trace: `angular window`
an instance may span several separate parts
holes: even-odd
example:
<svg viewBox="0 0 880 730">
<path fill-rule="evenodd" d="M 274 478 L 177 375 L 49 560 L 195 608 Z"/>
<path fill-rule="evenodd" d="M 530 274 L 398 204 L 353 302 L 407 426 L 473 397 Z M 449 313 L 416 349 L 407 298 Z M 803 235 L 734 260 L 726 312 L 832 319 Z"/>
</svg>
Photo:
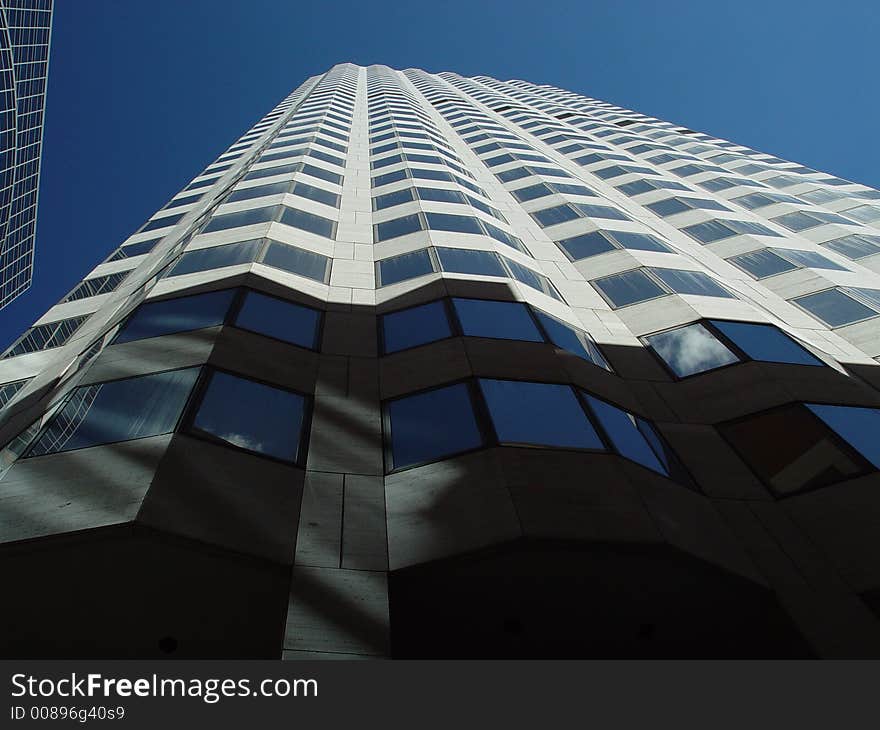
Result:
<svg viewBox="0 0 880 730">
<path fill-rule="evenodd" d="M 283 206 L 280 219 L 280 223 L 321 236 L 328 238 L 334 238 L 336 225 L 334 221 L 308 212 Z"/>
<path fill-rule="evenodd" d="M 302 164 L 298 163 L 282 165 L 250 171 L 242 180 L 250 180 L 281 175 L 291 175 L 300 170 Z"/>
<path fill-rule="evenodd" d="M 481 235 L 483 231 L 477 219 L 473 217 L 448 214 L 432 213 L 428 212 L 426 216 L 428 228 L 434 230 L 476 234 Z"/>
<path fill-rule="evenodd" d="M 554 194 L 554 191 L 543 182 L 538 184 L 512 191 L 512 195 L 520 202 L 524 202 Z"/>
<path fill-rule="evenodd" d="M 291 191 L 292 195 L 303 197 L 333 207 L 338 208 L 340 203 L 340 195 L 327 191 L 319 187 L 300 182 L 296 182 Z"/>
<path fill-rule="evenodd" d="M 717 220 L 713 220 L 685 227 L 680 230 L 701 243 L 710 243 L 737 235 L 737 232 L 722 222 Z"/>
<path fill-rule="evenodd" d="M 651 271 L 655 274 L 673 291 L 680 294 L 698 295 L 729 298 L 734 298 L 734 295 L 729 292 L 708 275 L 702 272 L 659 268 L 652 268 Z"/>
<path fill-rule="evenodd" d="M 234 322 L 235 326 L 309 349 L 317 349 L 321 312 L 314 309 L 254 291 L 247 291 Z"/>
<path fill-rule="evenodd" d="M 582 214 L 588 217 L 607 219 L 624 220 L 631 220 L 631 218 L 623 212 L 608 206 L 596 205 L 581 203 L 575 203 L 574 207 L 578 209 Z"/>
<path fill-rule="evenodd" d="M 855 260 L 880 253 L 880 236 L 856 235 L 846 236 L 826 242 L 822 245 L 850 259 Z"/>
<path fill-rule="evenodd" d="M 408 171 L 404 169 L 393 172 L 373 177 L 371 183 L 372 187 L 378 187 L 400 181 L 408 178 Z"/>
<path fill-rule="evenodd" d="M 651 445 L 640 430 L 635 416 L 605 401 L 588 394 L 582 392 L 593 413 L 616 451 L 624 457 L 669 477 L 669 473 L 655 452 Z"/>
<path fill-rule="evenodd" d="M 233 288 L 208 293 L 142 304 L 134 312 L 114 339 L 113 344 L 117 344 L 174 333 L 196 330 L 223 324 L 237 291 Z"/>
<path fill-rule="evenodd" d="M 615 308 L 619 308 L 665 295 L 669 293 L 663 288 L 646 273 L 638 268 L 593 281 L 593 284 Z"/>
<path fill-rule="evenodd" d="M 572 207 L 568 205 L 563 205 L 536 211 L 531 214 L 534 219 L 543 227 L 548 227 L 576 219 L 580 217 L 578 212 Z"/>
<path fill-rule="evenodd" d="M 35 456 L 148 437 L 172 432 L 175 428 L 199 373 L 199 368 L 188 368 L 79 387 L 73 390 L 65 404 L 52 419 L 25 456 Z"/>
<path fill-rule="evenodd" d="M 224 202 L 228 203 L 282 194 L 286 193 L 290 187 L 290 182 L 279 182 L 232 191 Z"/>
<path fill-rule="evenodd" d="M 161 237 L 135 243 L 121 246 L 107 261 L 114 261 L 146 254 L 153 250 L 158 242 L 162 240 Z"/>
<path fill-rule="evenodd" d="M 127 277 L 130 271 L 125 271 L 117 273 L 86 279 L 63 299 L 60 301 L 65 302 L 75 301 L 94 296 L 114 291 Z"/>
<path fill-rule="evenodd" d="M 751 323 L 717 320 L 710 320 L 710 324 L 718 330 L 749 357 L 759 361 L 822 366 L 823 362 L 817 358 L 786 334 L 770 324 Z"/>
<path fill-rule="evenodd" d="M 460 191 L 433 188 L 417 187 L 418 197 L 424 201 L 428 201 L 454 203 L 466 203 L 465 197 Z M 430 217 L 437 214 L 428 214 L 429 220 L 428 219 L 429 227 L 432 228 Z M 440 230 L 455 230 L 443 228 Z"/>
<path fill-rule="evenodd" d="M 270 241 L 269 246 L 261 261 L 263 264 L 305 277 L 325 284 L 329 279 L 331 259 L 329 257 L 275 241 Z"/>
<path fill-rule="evenodd" d="M 805 404 L 808 409 L 822 420 L 826 425 L 870 462 L 875 469 L 880 469 L 880 443 L 876 437 L 880 431 L 880 410 L 862 407 L 828 405 L 820 404 Z"/>
<path fill-rule="evenodd" d="M 174 215 L 168 216 L 150 221 L 140 229 L 140 232 L 145 232 L 170 227 L 176 225 L 187 213 L 181 213 Z"/>
<path fill-rule="evenodd" d="M 839 436 L 828 424 L 848 421 L 858 428 L 865 425 L 877 428 L 876 414 L 868 418 L 849 418 L 849 414 L 833 414 L 828 406 L 804 406 L 799 403 L 787 406 L 719 425 L 718 429 L 759 477 L 780 497 L 845 480 L 872 471 L 872 466 L 855 448 L 846 442 L 846 435 Z M 870 411 L 872 409 L 851 409 Z"/>
<path fill-rule="evenodd" d="M 562 298 L 550 280 L 545 276 L 536 272 L 529 268 L 511 259 L 502 257 L 512 276 L 519 282 L 537 290 L 557 300 L 562 301 Z"/>
<path fill-rule="evenodd" d="M 795 232 L 805 230 L 829 223 L 837 223 L 847 225 L 852 225 L 852 221 L 835 214 L 812 211 L 796 211 L 771 219 L 775 222 Z"/>
<path fill-rule="evenodd" d="M 300 394 L 219 371 L 212 370 L 189 429 L 194 434 L 255 453 L 292 463 L 303 462 L 301 451 L 305 424 L 306 398 Z"/>
<path fill-rule="evenodd" d="M 441 247 L 435 247 L 443 271 L 457 273 L 503 277 L 508 275 L 495 252 Z"/>
<path fill-rule="evenodd" d="M 602 368 L 611 371 L 611 368 L 596 344 L 587 334 L 539 310 L 533 310 L 551 342 L 557 347 L 565 350 L 583 358 Z"/>
<path fill-rule="evenodd" d="M 412 188 L 404 188 L 404 189 L 377 196 L 373 198 L 373 202 L 374 210 L 381 210 L 409 202 L 413 201 L 414 197 Z"/>
<path fill-rule="evenodd" d="M 263 245 L 263 241 L 258 239 L 249 241 L 229 244 L 185 252 L 178 261 L 165 276 L 169 277 L 210 270 L 252 262 L 256 259 Z"/>
<path fill-rule="evenodd" d="M 38 351 L 59 347 L 66 343 L 88 318 L 88 316 L 79 316 L 35 326 L 31 328 L 3 355 L 3 359 Z"/>
<path fill-rule="evenodd" d="M 625 249 L 664 252 L 672 252 L 672 249 L 655 236 L 650 234 L 634 232 L 616 231 L 606 231 L 605 233 L 612 238 Z"/>
<path fill-rule="evenodd" d="M 479 383 L 487 405 L 499 442 L 503 444 L 522 444 L 570 448 L 603 449 L 604 445 L 592 425 L 571 387 L 567 385 L 486 379 L 480 379 Z"/>
<path fill-rule="evenodd" d="M 473 398 L 468 384 L 460 383 L 390 401 L 386 408 L 386 437 L 390 440 L 389 470 L 417 465 L 481 447 L 484 441 L 474 410 Z"/>
<path fill-rule="evenodd" d="M 699 323 L 689 325 L 649 336 L 644 339 L 676 376 L 683 378 L 741 361 L 739 357 L 712 334 L 706 327 Z"/>
<path fill-rule="evenodd" d="M 862 205 L 842 211 L 849 217 L 860 222 L 871 224 L 880 220 L 880 208 L 869 205 Z"/>
<path fill-rule="evenodd" d="M 398 237 L 422 230 L 422 224 L 421 217 L 417 214 L 413 214 L 376 224 L 374 227 L 375 242 L 379 242 Z"/>
<path fill-rule="evenodd" d="M 28 381 L 28 378 L 16 381 L 10 382 L 0 385 L 0 408 L 5 407 L 25 385 Z"/>
<path fill-rule="evenodd" d="M 206 233 L 260 223 L 265 223 L 274 220 L 280 206 L 272 206 L 247 210 L 234 213 L 213 216 L 201 233 Z"/>
<path fill-rule="evenodd" d="M 876 316 L 879 313 L 837 289 L 830 289 L 790 300 L 804 309 L 812 315 L 832 328 L 850 324 Z"/>
<path fill-rule="evenodd" d="M 844 271 L 848 269 L 816 252 L 793 249 L 777 249 L 781 254 L 800 266 L 819 269 L 838 270 Z"/>
<path fill-rule="evenodd" d="M 420 250 L 381 260 L 376 262 L 378 286 L 385 286 L 434 272 L 434 266 L 427 249 Z"/>
<path fill-rule="evenodd" d="M 302 173 L 320 179 L 339 185 L 341 185 L 343 181 L 343 176 L 339 174 L 308 164 L 302 164 Z"/>
<path fill-rule="evenodd" d="M 457 298 L 452 298 L 453 305 L 464 335 L 468 336 L 543 342 L 543 338 L 525 305 L 521 303 Z"/>
<path fill-rule="evenodd" d="M 758 279 L 776 275 L 780 273 L 797 269 L 797 265 L 783 258 L 769 249 L 762 249 L 732 257 L 728 260 Z"/>
<path fill-rule="evenodd" d="M 577 261 L 609 251 L 616 250 L 616 246 L 602 233 L 598 231 L 588 233 L 559 241 L 556 243 L 572 261 Z"/>
<path fill-rule="evenodd" d="M 445 304 L 441 299 L 430 303 L 387 314 L 381 317 L 380 327 L 384 355 L 427 343 L 451 337 L 453 333 L 447 317 Z"/>
</svg>

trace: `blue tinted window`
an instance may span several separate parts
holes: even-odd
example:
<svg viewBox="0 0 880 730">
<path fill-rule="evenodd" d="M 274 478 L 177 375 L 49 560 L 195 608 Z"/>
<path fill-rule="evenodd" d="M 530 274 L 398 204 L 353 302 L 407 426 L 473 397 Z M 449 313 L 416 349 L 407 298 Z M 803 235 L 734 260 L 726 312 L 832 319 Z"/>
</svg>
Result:
<svg viewBox="0 0 880 730">
<path fill-rule="evenodd" d="M 377 266 L 379 277 L 379 286 L 384 286 L 434 272 L 433 264 L 427 249 L 421 250 L 378 261 Z"/>
<path fill-rule="evenodd" d="M 428 228 L 432 230 L 448 231 L 465 233 L 482 234 L 483 232 L 476 218 L 468 216 L 434 213 L 426 213 Z"/>
<path fill-rule="evenodd" d="M 846 270 L 845 267 L 816 252 L 793 249 L 778 249 L 782 254 L 800 266 L 822 269 L 837 270 Z"/>
<path fill-rule="evenodd" d="M 537 211 L 532 213 L 533 218 L 543 227 L 548 227 L 579 218 L 578 212 L 568 205 L 562 205 Z"/>
<path fill-rule="evenodd" d="M 714 320 L 709 320 L 713 325 L 751 358 L 762 361 L 822 366 L 824 364 L 787 335 L 772 325 Z"/>
<path fill-rule="evenodd" d="M 592 282 L 608 299 L 614 307 L 621 307 L 667 294 L 665 290 L 644 272 L 638 269 L 606 277 Z"/>
<path fill-rule="evenodd" d="M 422 229 L 421 217 L 417 214 L 412 214 L 380 223 L 375 226 L 375 236 L 376 242 L 378 242 L 405 235 Z"/>
<path fill-rule="evenodd" d="M 75 388 L 70 397 L 29 451 L 29 457 L 168 433 L 174 430 L 199 372 L 199 368 L 190 368 Z"/>
<path fill-rule="evenodd" d="M 650 469 L 668 475 L 667 470 L 658 458 L 637 425 L 636 418 L 631 414 L 598 398 L 584 394 L 592 410 L 617 452 L 623 456 L 645 466 Z"/>
<path fill-rule="evenodd" d="M 115 344 L 173 333 L 200 329 L 219 325 L 223 323 L 236 292 L 233 288 L 209 293 L 142 304 L 128 320 L 114 340 Z"/>
<path fill-rule="evenodd" d="M 436 248 L 442 269 L 448 272 L 494 276 L 507 276 L 498 256 L 494 252 L 465 249 L 458 249 L 442 247 Z"/>
<path fill-rule="evenodd" d="M 267 184 L 234 191 L 228 196 L 225 202 L 233 202 L 286 193 L 290 186 L 290 182 L 283 182 Z"/>
<path fill-rule="evenodd" d="M 613 238 L 622 246 L 627 249 L 665 252 L 669 252 L 672 250 L 655 236 L 648 234 L 632 232 L 616 231 L 612 231 L 607 233 Z"/>
<path fill-rule="evenodd" d="M 194 432 L 252 452 L 291 462 L 300 460 L 300 448 L 305 408 L 305 398 L 301 395 L 222 372 L 213 372 L 200 403 L 191 427 Z"/>
<path fill-rule="evenodd" d="M 442 339 L 452 336 L 443 301 L 437 301 L 384 315 L 381 319 L 382 337 L 386 354 Z"/>
<path fill-rule="evenodd" d="M 404 189 L 377 196 L 373 198 L 374 206 L 375 210 L 381 210 L 415 200 L 411 188 L 404 188 Z"/>
<path fill-rule="evenodd" d="M 151 251 L 162 238 L 157 238 L 122 246 L 108 260 L 113 261 L 141 255 Z"/>
<path fill-rule="evenodd" d="M 609 370 L 611 369 L 598 347 L 586 334 L 539 310 L 534 310 L 552 343 L 558 347 L 588 360 L 599 366 Z"/>
<path fill-rule="evenodd" d="M 303 230 L 325 237 L 330 238 L 334 238 L 335 225 L 334 221 L 317 215 L 296 209 L 290 208 L 284 206 L 282 212 L 280 222 L 289 226 Z"/>
<path fill-rule="evenodd" d="M 343 176 L 339 174 L 332 172 L 307 164 L 303 164 L 302 169 L 303 173 L 326 181 L 341 185 L 343 181 Z"/>
<path fill-rule="evenodd" d="M 181 213 L 149 221 L 141 230 L 141 232 L 150 231 L 172 226 L 181 220 L 186 213 Z"/>
<path fill-rule="evenodd" d="M 203 233 L 267 222 L 273 220 L 278 208 L 277 206 L 253 209 L 222 215 L 216 215 L 212 217 L 207 226 L 203 229 Z"/>
<path fill-rule="evenodd" d="M 254 261 L 263 244 L 262 239 L 238 243 L 228 244 L 184 253 L 176 265 L 165 276 L 175 276 L 225 267 Z"/>
<path fill-rule="evenodd" d="M 326 284 L 329 274 L 329 258 L 320 254 L 315 253 L 293 246 L 270 240 L 269 246 L 262 260 L 262 264 L 300 275 Z"/>
<path fill-rule="evenodd" d="M 460 192 L 455 190 L 437 189 L 433 188 L 417 187 L 418 196 L 421 200 L 430 201 L 456 203 L 465 203 L 465 196 Z M 430 218 L 431 214 L 429 214 L 429 227 L 433 228 Z"/>
<path fill-rule="evenodd" d="M 541 183 L 512 191 L 513 196 L 520 202 L 524 202 L 553 194 L 554 192 L 544 183 Z"/>
<path fill-rule="evenodd" d="M 507 444 L 527 444 L 576 448 L 602 449 L 603 445 L 572 389 L 566 385 L 499 380 L 480 379 L 479 383 L 486 400 L 499 442 Z"/>
<path fill-rule="evenodd" d="M 701 243 L 710 243 L 737 235 L 737 232 L 718 220 L 713 220 L 683 228 L 680 230 Z"/>
<path fill-rule="evenodd" d="M 583 203 L 574 203 L 575 207 L 585 216 L 597 218 L 621 220 L 632 220 L 625 213 L 609 206 L 595 205 Z"/>
<path fill-rule="evenodd" d="M 246 180 L 257 179 L 279 175 L 290 174 L 297 172 L 300 167 L 300 163 L 283 165 L 262 169 L 250 171 L 243 179 Z"/>
<path fill-rule="evenodd" d="M 320 314 L 317 310 L 253 291 L 248 291 L 235 320 L 235 326 L 314 350 L 317 343 Z"/>
<path fill-rule="evenodd" d="M 809 409 L 815 414 L 829 427 L 873 464 L 875 468 L 880 468 L 880 441 L 877 436 L 880 432 L 880 410 L 860 407 L 806 404 Z"/>
<path fill-rule="evenodd" d="M 512 275 L 516 280 L 541 292 L 557 300 L 561 300 L 560 296 L 553 285 L 548 278 L 517 262 L 510 259 L 504 258 L 504 259 Z"/>
<path fill-rule="evenodd" d="M 791 300 L 831 327 L 841 326 L 876 316 L 877 312 L 850 297 L 836 289 L 831 289 Z"/>
<path fill-rule="evenodd" d="M 597 231 L 592 232 L 557 242 L 566 254 L 574 261 L 580 260 L 612 250 L 617 249 L 604 235 Z"/>
<path fill-rule="evenodd" d="M 704 272 L 656 268 L 651 270 L 659 277 L 676 293 L 731 298 L 734 296 Z"/>
<path fill-rule="evenodd" d="M 376 176 L 372 178 L 372 187 L 378 187 L 405 179 L 408 177 L 406 169 L 380 175 Z"/>
<path fill-rule="evenodd" d="M 796 269 L 797 265 L 785 259 L 768 249 L 763 249 L 733 257 L 729 260 L 757 278 L 761 278 Z"/>
<path fill-rule="evenodd" d="M 677 376 L 682 378 L 737 362 L 740 358 L 721 342 L 702 324 L 696 323 L 646 337 L 648 343 L 666 364 Z"/>
<path fill-rule="evenodd" d="M 391 461 L 393 469 L 440 459 L 453 454 L 477 448 L 484 443 L 475 415 L 468 385 L 457 384 L 394 400 L 389 403 L 387 410 L 390 428 Z"/>
<path fill-rule="evenodd" d="M 507 302 L 453 298 L 453 304 L 464 335 L 470 336 L 543 342 L 542 337 L 524 304 L 516 302 Z"/>
<path fill-rule="evenodd" d="M 294 184 L 291 194 L 302 197 L 334 207 L 339 207 L 339 195 L 325 190 L 321 188 L 300 182 Z"/>
</svg>

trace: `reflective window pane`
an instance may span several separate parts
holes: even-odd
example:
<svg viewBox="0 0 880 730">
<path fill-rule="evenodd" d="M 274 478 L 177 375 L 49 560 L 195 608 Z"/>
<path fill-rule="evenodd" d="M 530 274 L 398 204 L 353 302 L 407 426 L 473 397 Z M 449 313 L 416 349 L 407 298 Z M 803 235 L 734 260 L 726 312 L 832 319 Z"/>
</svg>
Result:
<svg viewBox="0 0 880 730">
<path fill-rule="evenodd" d="M 615 308 L 624 306 L 658 297 L 668 293 L 643 271 L 636 269 L 600 279 L 592 282 L 607 298 Z"/>
<path fill-rule="evenodd" d="M 874 467 L 880 469 L 880 441 L 877 436 L 880 432 L 880 410 L 860 407 L 813 404 L 805 404 L 816 415 L 830 428 L 872 463 Z"/>
<path fill-rule="evenodd" d="M 616 231 L 612 231 L 608 234 L 622 246 L 627 249 L 652 251 L 669 252 L 672 250 L 655 236 L 648 234 L 632 232 Z"/>
<path fill-rule="evenodd" d="M 222 372 L 212 372 L 191 427 L 193 432 L 253 452 L 292 462 L 300 460 L 300 447 L 306 402 L 304 397 L 295 393 Z"/>
<path fill-rule="evenodd" d="M 657 268 L 653 268 L 652 271 L 673 291 L 680 294 L 685 294 L 732 298 L 734 296 L 704 272 Z"/>
<path fill-rule="evenodd" d="M 375 227 L 375 241 L 379 242 L 401 236 L 421 230 L 422 228 L 421 217 L 417 214 L 412 214 L 384 222 L 378 223 Z"/>
<path fill-rule="evenodd" d="M 303 230 L 328 238 L 333 238 L 335 231 L 335 222 L 327 218 L 300 210 L 284 206 L 280 218 L 280 222 L 284 224 L 298 229 Z"/>
<path fill-rule="evenodd" d="M 837 327 L 863 320 L 878 315 L 875 311 L 836 289 L 831 289 L 797 298 L 792 300 L 818 319 L 831 327 Z"/>
<path fill-rule="evenodd" d="M 321 313 L 317 310 L 254 291 L 248 291 L 245 295 L 244 300 L 235 320 L 235 326 L 252 331 L 306 348 L 313 349 L 317 347 L 318 335 Z"/>
<path fill-rule="evenodd" d="M 381 316 L 381 327 L 384 353 L 387 354 L 453 336 L 447 317 L 444 302 L 440 300 Z"/>
<path fill-rule="evenodd" d="M 404 189 L 377 196 L 373 198 L 374 210 L 381 210 L 405 203 L 414 201 L 413 192 L 411 188 L 404 188 Z"/>
<path fill-rule="evenodd" d="M 391 467 L 395 469 L 441 459 L 451 455 L 483 446 L 483 438 L 477 423 L 469 390 L 466 384 L 460 383 L 391 401 L 387 408 L 390 429 Z"/>
<path fill-rule="evenodd" d="M 533 310 L 553 344 L 557 347 L 584 358 L 605 369 L 611 370 L 610 366 L 595 343 L 590 338 L 587 334 L 539 310 Z"/>
<path fill-rule="evenodd" d="M 303 276 L 325 284 L 329 279 L 330 261 L 328 257 L 293 246 L 270 240 L 269 246 L 261 262 L 266 265 Z"/>
<path fill-rule="evenodd" d="M 179 332 L 201 329 L 223 324 L 237 290 L 228 289 L 208 293 L 142 304 L 127 321 L 114 340 L 114 344 Z"/>
<path fill-rule="evenodd" d="M 272 183 L 234 191 L 227 197 L 225 202 L 234 202 L 287 193 L 291 183 L 286 182 Z"/>
<path fill-rule="evenodd" d="M 165 276 L 169 277 L 215 269 L 254 261 L 263 245 L 262 239 L 244 242 L 228 244 L 184 253 L 179 260 Z"/>
<path fill-rule="evenodd" d="M 751 358 L 761 361 L 821 366 L 823 363 L 790 337 L 772 325 L 714 320 L 709 320 L 713 325 Z"/>
<path fill-rule="evenodd" d="M 593 412 L 618 453 L 625 457 L 662 474 L 668 475 L 666 468 L 661 462 L 638 427 L 636 419 L 633 415 L 605 401 L 584 393 L 587 400 Z"/>
<path fill-rule="evenodd" d="M 429 229 L 434 230 L 478 234 L 482 234 L 483 232 L 476 218 L 468 216 L 434 213 L 426 213 L 426 217 Z"/>
<path fill-rule="evenodd" d="M 586 415 L 572 389 L 566 385 L 499 380 L 480 379 L 479 383 L 487 404 L 499 441 L 506 444 L 525 444 L 574 448 L 603 449 L 602 442 Z"/>
<path fill-rule="evenodd" d="M 436 251 L 443 271 L 458 273 L 506 277 L 507 273 L 503 267 L 497 254 L 489 251 L 437 247 Z"/>
<path fill-rule="evenodd" d="M 596 231 L 559 241 L 557 243 L 569 257 L 571 260 L 576 261 L 616 249 L 613 243 L 600 232 Z"/>
<path fill-rule="evenodd" d="M 543 338 L 524 304 L 516 302 L 507 302 L 454 298 L 453 305 L 464 335 L 469 336 L 542 342 Z"/>
<path fill-rule="evenodd" d="M 763 249 L 732 257 L 730 261 L 757 278 L 767 277 L 787 271 L 798 269 L 797 265 L 783 258 L 769 249 Z"/>
<path fill-rule="evenodd" d="M 29 451 L 27 456 L 36 456 L 168 433 L 174 430 L 198 375 L 200 368 L 189 368 L 75 388 L 70 397 Z"/>
<path fill-rule="evenodd" d="M 291 191 L 292 195 L 299 196 L 334 207 L 339 207 L 339 201 L 340 197 L 338 194 L 330 192 L 319 187 L 314 186 L 301 182 L 296 182 Z"/>
<path fill-rule="evenodd" d="M 648 343 L 675 375 L 682 378 L 737 362 L 740 358 L 714 336 L 702 324 L 696 323 L 646 337 Z"/>
<path fill-rule="evenodd" d="M 272 221 L 278 209 L 278 206 L 272 206 L 247 210 L 234 213 L 213 216 L 206 227 L 201 232 L 205 233 Z"/>
<path fill-rule="evenodd" d="M 385 286 L 434 272 L 433 264 L 427 249 L 421 250 L 377 261 L 377 269 L 379 277 L 379 286 Z"/>
</svg>

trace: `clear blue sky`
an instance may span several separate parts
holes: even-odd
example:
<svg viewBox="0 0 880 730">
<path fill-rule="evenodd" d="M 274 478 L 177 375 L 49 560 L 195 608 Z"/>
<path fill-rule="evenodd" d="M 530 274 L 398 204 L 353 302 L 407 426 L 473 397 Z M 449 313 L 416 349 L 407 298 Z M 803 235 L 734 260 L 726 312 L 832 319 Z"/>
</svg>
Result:
<svg viewBox="0 0 880 730">
<path fill-rule="evenodd" d="M 880 11 L 876 0 L 823 2 L 816 0 L 531 0 L 415 2 L 263 0 L 56 0 L 41 186 L 35 275 L 31 289 L 0 312 L 0 348 L 13 340 L 212 159 L 304 79 L 343 61 L 515 78 L 557 85 L 754 147 L 856 181 L 880 188 L 876 47 L 880 31 Z"/>
</svg>

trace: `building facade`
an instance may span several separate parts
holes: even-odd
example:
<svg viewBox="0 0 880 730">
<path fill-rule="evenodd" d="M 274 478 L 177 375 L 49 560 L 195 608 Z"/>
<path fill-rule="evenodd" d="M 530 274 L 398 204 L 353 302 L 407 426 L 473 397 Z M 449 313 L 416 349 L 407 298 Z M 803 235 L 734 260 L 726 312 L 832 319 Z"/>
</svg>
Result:
<svg viewBox="0 0 880 730">
<path fill-rule="evenodd" d="M 0 542 L 7 594 L 2 604 L 3 656 L 224 657 L 880 657 L 880 192 L 695 131 L 543 84 L 343 64 L 308 80 L 224 152 L 27 331 L 0 359 Z"/>
<path fill-rule="evenodd" d="M 32 280 L 41 154 L 53 4 L 52 0 L 0 0 L 0 128 L 0 309 L 28 288 Z"/>
</svg>

